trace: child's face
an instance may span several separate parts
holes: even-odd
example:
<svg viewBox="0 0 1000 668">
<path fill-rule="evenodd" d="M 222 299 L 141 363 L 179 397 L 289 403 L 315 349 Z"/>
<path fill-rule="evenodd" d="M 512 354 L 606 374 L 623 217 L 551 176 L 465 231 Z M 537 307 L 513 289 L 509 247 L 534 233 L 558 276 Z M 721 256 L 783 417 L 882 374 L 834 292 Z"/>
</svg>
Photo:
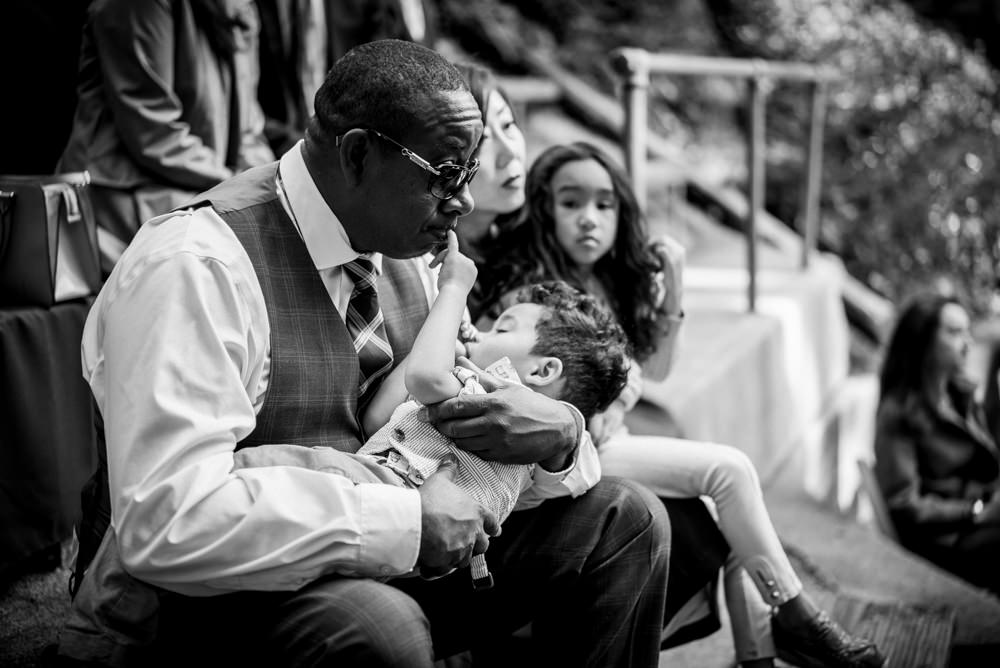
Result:
<svg viewBox="0 0 1000 668">
<path fill-rule="evenodd" d="M 531 371 L 538 356 L 530 354 L 536 343 L 536 326 L 539 319 L 544 315 L 545 309 L 541 305 L 530 303 L 518 303 L 505 310 L 494 323 L 491 330 L 479 332 L 477 340 L 466 342 L 466 357 L 480 368 L 485 368 L 503 357 L 508 357 L 520 377 L 524 380 Z"/>
<path fill-rule="evenodd" d="M 617 234 L 619 203 L 615 193 L 611 177 L 600 163 L 592 159 L 567 162 L 555 172 L 552 177 L 553 209 L 555 225 L 555 235 L 560 245 L 581 270 L 590 271 L 595 263 L 612 249 Z"/>
</svg>

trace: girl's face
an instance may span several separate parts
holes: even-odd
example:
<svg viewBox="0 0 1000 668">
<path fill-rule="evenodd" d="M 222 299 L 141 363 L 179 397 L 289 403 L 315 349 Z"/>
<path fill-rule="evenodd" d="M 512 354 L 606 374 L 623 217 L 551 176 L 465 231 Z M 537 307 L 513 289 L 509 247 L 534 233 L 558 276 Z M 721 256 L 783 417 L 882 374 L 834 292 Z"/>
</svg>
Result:
<svg viewBox="0 0 1000 668">
<path fill-rule="evenodd" d="M 494 90 L 490 94 L 487 101 L 487 111 L 479 153 L 480 168 L 470 187 L 475 204 L 475 210 L 497 214 L 509 213 L 521 207 L 525 200 L 525 178 L 526 144 L 521 130 L 515 122 L 510 106 L 500 93 Z"/>
<path fill-rule="evenodd" d="M 600 163 L 593 159 L 568 162 L 554 172 L 551 182 L 556 239 L 578 268 L 589 273 L 595 264 L 612 249 L 617 235 L 619 203 L 610 174 Z"/>
<path fill-rule="evenodd" d="M 955 378 L 964 374 L 971 341 L 969 316 L 962 307 L 954 303 L 946 303 L 943 307 L 940 314 L 940 320 L 933 347 L 933 356 L 936 366 L 945 377 Z"/>
</svg>

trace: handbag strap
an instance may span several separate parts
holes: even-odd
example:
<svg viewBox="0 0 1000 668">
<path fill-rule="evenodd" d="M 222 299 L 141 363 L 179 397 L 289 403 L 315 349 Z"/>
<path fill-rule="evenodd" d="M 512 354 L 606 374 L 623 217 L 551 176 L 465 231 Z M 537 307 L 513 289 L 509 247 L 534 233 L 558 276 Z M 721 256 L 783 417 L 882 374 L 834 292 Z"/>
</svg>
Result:
<svg viewBox="0 0 1000 668">
<path fill-rule="evenodd" d="M 13 224 L 13 211 L 14 201 L 16 194 L 14 191 L 8 191 L 0 190 L 0 262 L 1 264 L 5 255 Z"/>
<path fill-rule="evenodd" d="M 79 222 L 82 218 L 81 210 L 77 194 L 77 188 L 80 186 L 71 186 L 67 184 L 62 190 L 62 195 L 67 217 L 67 222 L 72 223 Z"/>
<path fill-rule="evenodd" d="M 60 222 L 60 212 L 64 211 L 67 224 L 79 222 L 82 218 L 80 207 L 75 185 L 65 182 L 56 182 L 43 185 L 42 190 L 48 195 L 54 193 L 58 194 L 60 203 L 58 209 L 47 209 L 48 223 L 54 231 L 54 237 L 49 239 L 53 242 L 50 248 L 50 267 L 52 284 L 55 286 L 59 248 L 62 241 L 62 226 Z"/>
</svg>

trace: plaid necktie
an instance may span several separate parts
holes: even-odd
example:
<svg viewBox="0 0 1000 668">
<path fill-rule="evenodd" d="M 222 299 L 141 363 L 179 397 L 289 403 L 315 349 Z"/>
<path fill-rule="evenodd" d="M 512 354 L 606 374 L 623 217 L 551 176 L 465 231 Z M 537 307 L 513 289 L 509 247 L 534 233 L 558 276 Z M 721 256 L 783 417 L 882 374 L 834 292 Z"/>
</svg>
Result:
<svg viewBox="0 0 1000 668">
<path fill-rule="evenodd" d="M 376 275 L 373 264 L 368 259 L 358 258 L 343 267 L 354 283 L 345 318 L 347 328 L 359 357 L 360 368 L 359 407 L 366 402 L 368 393 L 379 378 L 391 369 L 393 361 L 392 351 L 386 333 L 383 314 L 378 302 L 378 297 L 375 285 Z"/>
</svg>

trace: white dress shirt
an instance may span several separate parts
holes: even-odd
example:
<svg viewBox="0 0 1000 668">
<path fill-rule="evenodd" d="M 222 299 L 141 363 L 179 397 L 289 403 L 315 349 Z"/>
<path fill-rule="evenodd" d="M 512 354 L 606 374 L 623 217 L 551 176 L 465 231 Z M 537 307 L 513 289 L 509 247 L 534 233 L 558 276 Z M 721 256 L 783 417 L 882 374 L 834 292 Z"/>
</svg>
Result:
<svg viewBox="0 0 1000 668">
<path fill-rule="evenodd" d="M 251 262 L 233 232 L 210 207 L 158 217 L 145 223 L 117 264 L 89 313 L 81 343 L 83 373 L 105 420 L 112 519 L 124 563 L 132 574 L 154 585 L 189 595 L 211 595 L 237 590 L 292 590 L 328 572 L 383 578 L 408 572 L 414 567 L 419 552 L 421 519 L 419 491 L 382 484 L 356 484 L 341 476 L 292 466 L 234 469 L 234 446 L 252 431 L 268 385 L 270 329 L 263 295 Z M 340 267 L 357 257 L 343 228 L 320 195 L 296 146 L 280 159 L 284 201 L 337 310 L 343 315 L 353 286 Z M 381 255 L 369 256 L 379 270 Z"/>
</svg>

